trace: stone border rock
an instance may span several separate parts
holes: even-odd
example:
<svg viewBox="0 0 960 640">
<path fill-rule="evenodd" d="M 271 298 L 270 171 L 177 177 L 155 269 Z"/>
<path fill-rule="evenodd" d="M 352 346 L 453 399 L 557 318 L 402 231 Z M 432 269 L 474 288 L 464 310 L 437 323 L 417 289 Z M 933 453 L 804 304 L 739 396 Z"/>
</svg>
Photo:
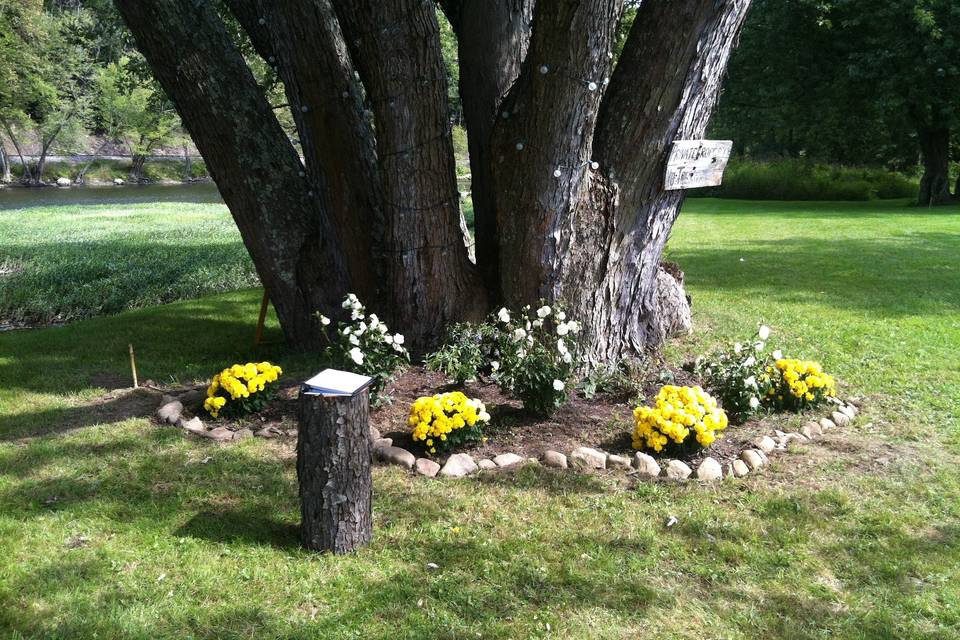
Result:
<svg viewBox="0 0 960 640">
<path fill-rule="evenodd" d="M 859 413 L 858 401 L 850 399 L 846 402 L 834 399 L 837 408 L 818 421 L 808 421 L 796 432 L 789 433 L 774 429 L 771 435 L 758 436 L 735 460 L 722 466 L 715 458 L 707 456 L 694 470 L 681 460 L 668 460 L 664 468 L 651 456 L 642 452 L 635 452 L 632 460 L 626 456 L 611 454 L 589 447 L 577 447 L 567 454 L 551 450 L 544 452 L 539 460 L 507 452 L 488 459 L 475 460 L 467 453 L 452 454 L 442 465 L 428 458 L 418 458 L 411 452 L 395 446 L 390 438 L 382 438 L 380 432 L 373 426 L 370 433 L 374 460 L 379 463 L 397 465 L 426 477 L 462 478 L 479 472 L 530 464 L 542 464 L 547 467 L 585 472 L 604 470 L 622 471 L 645 479 L 664 478 L 684 482 L 692 478 L 706 483 L 728 478 L 742 478 L 770 463 L 770 456 L 786 449 L 791 442 L 809 442 L 834 429 L 851 425 Z M 178 426 L 186 432 L 218 442 L 234 441 L 254 436 L 266 438 L 292 434 L 269 425 L 254 433 L 249 429 L 233 431 L 221 426 L 209 428 L 200 418 L 191 415 L 187 407 L 203 400 L 203 390 L 193 389 L 174 397 L 164 394 L 156 412 L 158 422 Z"/>
<path fill-rule="evenodd" d="M 545 451 L 539 459 L 525 458 L 513 453 L 503 453 L 491 459 L 474 460 L 468 453 L 452 454 L 442 467 L 436 462 L 427 458 L 415 459 L 412 453 L 392 445 L 389 439 L 378 440 L 375 445 L 375 458 L 383 463 L 394 464 L 410 469 L 423 476 L 459 478 L 485 471 L 534 463 L 557 469 L 570 469 L 577 472 L 592 472 L 598 470 L 626 471 L 626 475 L 635 475 L 643 479 L 662 478 L 682 482 L 694 479 L 704 483 L 715 482 L 727 478 L 742 478 L 771 463 L 769 457 L 787 449 L 791 442 L 809 442 L 821 436 L 827 431 L 852 424 L 859 412 L 858 406 L 852 401 L 844 402 L 836 400 L 837 409 L 818 421 L 809 421 L 797 432 L 785 432 L 775 429 L 771 434 L 758 437 L 734 460 L 722 466 L 714 457 L 706 457 L 694 470 L 681 460 L 668 460 L 663 468 L 651 455 L 635 451 L 633 459 L 588 447 L 577 447 L 568 454 L 552 450 Z M 377 454 L 377 446 L 391 454 Z"/>
</svg>

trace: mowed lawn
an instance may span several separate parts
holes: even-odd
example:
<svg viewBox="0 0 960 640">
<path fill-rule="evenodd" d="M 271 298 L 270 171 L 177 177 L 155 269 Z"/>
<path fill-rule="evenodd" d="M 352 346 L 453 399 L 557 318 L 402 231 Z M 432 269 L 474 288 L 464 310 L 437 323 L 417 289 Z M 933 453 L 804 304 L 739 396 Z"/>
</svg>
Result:
<svg viewBox="0 0 960 640">
<path fill-rule="evenodd" d="M 456 481 L 425 481 L 393 469 L 375 468 L 375 542 L 349 558 L 307 554 L 297 546 L 298 503 L 292 444 L 254 439 L 223 447 L 193 440 L 134 415 L 152 410 L 134 396 L 91 402 L 127 377 L 127 343 L 136 345 L 141 376 L 161 383 L 198 379 L 235 360 L 272 358 L 294 374 L 316 366 L 312 358 L 287 356 L 279 345 L 251 348 L 260 291 L 251 289 L 88 320 L 55 329 L 0 334 L 0 638 L 890 638 L 953 638 L 960 627 L 960 370 L 956 359 L 960 344 L 960 207 L 924 211 L 896 203 L 843 204 L 738 202 L 690 200 L 670 242 L 669 257 L 684 266 L 695 309 L 696 333 L 669 345 L 667 356 L 677 361 L 725 340 L 749 335 L 761 321 L 772 326 L 783 350 L 820 359 L 844 381 L 844 393 L 865 397 L 865 412 L 855 425 L 776 457 L 774 465 L 741 481 L 709 486 L 622 482 L 610 477 L 564 475 L 529 466 L 515 473 Z M 186 232 L 183 242 L 203 244 Z M 267 339 L 279 337 L 272 321 Z"/>
<path fill-rule="evenodd" d="M 0 323 L 36 325 L 63 322 L 259 285 L 259 281 L 236 228 L 223 206 L 209 201 L 218 199 L 212 184 L 183 187 L 135 187 L 127 198 L 114 196 L 119 191 L 109 188 L 83 190 L 88 196 L 73 195 L 78 201 L 63 202 L 76 190 L 45 190 L 35 196 L 43 205 L 30 207 L 29 191 L 12 189 L 0 193 Z M 178 196 L 179 202 L 143 202 L 143 196 Z"/>
</svg>

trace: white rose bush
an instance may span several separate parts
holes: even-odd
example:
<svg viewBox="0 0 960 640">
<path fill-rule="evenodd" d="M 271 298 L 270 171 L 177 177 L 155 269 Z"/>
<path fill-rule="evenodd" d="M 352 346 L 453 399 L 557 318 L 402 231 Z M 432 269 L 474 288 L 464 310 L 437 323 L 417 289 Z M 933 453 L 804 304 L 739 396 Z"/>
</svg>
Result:
<svg viewBox="0 0 960 640">
<path fill-rule="evenodd" d="M 768 377 L 765 370 L 768 360 L 765 350 L 771 331 L 766 325 L 761 325 L 750 341 L 744 343 L 736 342 L 732 348 L 717 352 L 706 358 L 698 358 L 693 364 L 692 371 L 703 379 L 710 390 L 720 401 L 727 414 L 736 421 L 742 421 L 759 412 L 763 405 L 765 382 Z"/>
<path fill-rule="evenodd" d="M 333 330 L 331 320 L 321 314 L 317 316 L 327 343 L 324 355 L 330 365 L 345 370 L 372 377 L 371 402 L 375 407 L 390 399 L 383 392 L 384 388 L 403 370 L 410 360 L 409 352 L 404 346 L 405 339 L 402 334 L 390 332 L 386 324 L 374 314 L 367 314 L 365 308 L 356 295 L 351 293 L 344 298 L 342 308 L 349 313 L 350 322 L 339 322 Z"/>
<path fill-rule="evenodd" d="M 491 315 L 486 322 L 477 324 L 461 323 L 451 327 L 442 346 L 426 357 L 427 368 L 444 373 L 460 384 L 484 375 L 497 382 L 504 392 L 520 400 L 526 410 L 541 416 L 548 416 L 567 400 L 571 379 L 579 366 L 577 338 L 582 328 L 578 322 L 568 319 L 560 305 L 544 305 L 534 308 L 526 306 L 516 312 L 503 307 Z"/>
<path fill-rule="evenodd" d="M 579 323 L 568 319 L 561 308 L 543 305 L 535 309 L 525 305 L 518 313 L 501 308 L 495 315 L 497 368 L 492 374 L 503 390 L 521 401 L 525 409 L 542 416 L 549 416 L 567 400 L 569 383 L 578 366 L 576 338 L 581 329 Z"/>
</svg>

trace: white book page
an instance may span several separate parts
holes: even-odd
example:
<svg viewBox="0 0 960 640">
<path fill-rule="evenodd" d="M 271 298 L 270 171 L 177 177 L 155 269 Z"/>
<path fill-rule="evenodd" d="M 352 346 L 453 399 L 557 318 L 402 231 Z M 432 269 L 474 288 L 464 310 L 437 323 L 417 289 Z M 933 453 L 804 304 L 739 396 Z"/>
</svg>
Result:
<svg viewBox="0 0 960 640">
<path fill-rule="evenodd" d="M 326 393 L 350 395 L 356 392 L 370 382 L 372 378 L 354 373 L 332 369 L 326 369 L 304 382 L 305 385 Z"/>
</svg>

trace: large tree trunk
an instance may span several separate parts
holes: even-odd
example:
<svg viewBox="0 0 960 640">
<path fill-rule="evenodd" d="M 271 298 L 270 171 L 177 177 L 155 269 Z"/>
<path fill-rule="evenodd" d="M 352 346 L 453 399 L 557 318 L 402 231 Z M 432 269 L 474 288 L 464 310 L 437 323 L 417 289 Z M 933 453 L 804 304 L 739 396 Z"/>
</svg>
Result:
<svg viewBox="0 0 960 640">
<path fill-rule="evenodd" d="M 337 227 L 350 274 L 350 289 L 377 311 L 382 311 L 380 301 L 385 292 L 382 284 L 387 262 L 383 249 L 382 191 L 380 187 L 372 124 L 364 113 L 363 96 L 341 29 L 329 0 L 313 0 L 309 2 L 275 2 L 271 0 L 227 0 L 227 5 L 249 35 L 259 55 L 277 71 L 283 82 L 305 158 L 307 176 L 327 191 L 331 221 Z"/>
<path fill-rule="evenodd" d="M 500 280 L 505 299 L 511 306 L 543 300 L 564 300 L 585 324 L 587 358 L 592 362 L 605 361 L 658 346 L 668 334 L 685 327 L 689 309 L 659 308 L 660 302 L 685 303 L 685 297 L 658 287 L 676 288 L 679 283 L 658 268 L 662 251 L 683 200 L 683 193 L 663 191 L 664 167 L 672 140 L 702 137 L 719 92 L 721 77 L 749 6 L 749 0 L 646 0 L 641 6 L 618 65 L 610 76 L 614 32 L 609 26 L 623 4 L 612 0 L 575 4 L 559 0 L 540 0 L 536 8 L 532 44 L 520 78 L 504 103 L 494 133 L 493 167 L 500 246 Z"/>
<path fill-rule="evenodd" d="M 315 344 L 317 333 L 313 313 L 318 310 L 330 315 L 336 312 L 350 280 L 336 227 L 330 221 L 324 185 L 305 179 L 303 165 L 211 4 L 180 0 L 117 0 L 117 5 L 164 90 L 172 98 L 190 134 L 207 161 L 209 170 L 230 210 L 273 303 L 286 336 L 293 345 Z"/>
<path fill-rule="evenodd" d="M 458 38 L 458 53 L 460 69 L 460 92 L 468 135 L 474 217 L 474 234 L 476 241 L 476 263 L 492 304 L 502 300 L 500 286 L 499 244 L 490 147 L 493 129 L 499 114 L 501 104 L 519 74 L 529 44 L 534 1 L 530 0 L 447 0 L 441 4 Z"/>
<path fill-rule="evenodd" d="M 343 554 L 369 543 L 372 537 L 372 487 L 368 389 L 349 397 L 301 394 L 299 401 L 299 427 L 297 447 L 297 471 L 301 504 L 301 541 L 307 549 Z"/>
<path fill-rule="evenodd" d="M 386 226 L 384 250 L 389 257 L 387 272 L 391 317 L 409 333 L 414 350 L 421 351 L 433 344 L 449 322 L 482 316 L 487 308 L 486 295 L 469 260 L 460 226 L 459 195 L 447 103 L 446 73 L 441 53 L 437 16 L 432 4 L 421 0 L 335 0 L 335 6 L 375 117 Z"/>
<path fill-rule="evenodd" d="M 946 204 L 951 202 L 949 179 L 949 151 L 950 133 L 948 128 L 920 128 L 918 132 L 923 168 L 923 174 L 921 178 L 918 202 L 921 206 L 932 206 Z"/>
<path fill-rule="evenodd" d="M 720 80 L 750 0 L 644 0 L 617 66 L 613 60 L 617 24 L 626 0 L 497 0 L 445 0 L 441 2 L 460 39 L 461 89 L 470 144 L 476 220 L 478 270 L 472 267 L 463 244 L 438 23 L 432 4 L 415 0 L 314 0 L 302 3 L 272 3 L 265 0 L 225 0 L 258 51 L 282 76 L 306 155 L 307 175 L 299 182 L 292 173 L 301 169 L 222 26 L 207 4 L 181 0 L 116 0 L 165 89 L 173 98 L 231 208 L 262 277 L 280 280 L 268 284 L 288 337 L 295 341 L 307 334 L 304 314 L 357 287 L 377 293 L 371 305 L 396 321 L 417 351 L 427 348 L 449 321 L 478 316 L 494 301 L 515 306 L 540 300 L 564 300 L 587 328 L 585 347 L 592 362 L 657 347 L 666 335 L 689 322 L 680 282 L 659 268 L 660 258 L 684 194 L 663 191 L 664 165 L 674 139 L 701 137 L 719 92 Z M 308 246 L 311 263 L 331 266 L 334 282 L 282 268 L 291 278 L 278 278 L 276 264 L 306 263 Z"/>
</svg>

